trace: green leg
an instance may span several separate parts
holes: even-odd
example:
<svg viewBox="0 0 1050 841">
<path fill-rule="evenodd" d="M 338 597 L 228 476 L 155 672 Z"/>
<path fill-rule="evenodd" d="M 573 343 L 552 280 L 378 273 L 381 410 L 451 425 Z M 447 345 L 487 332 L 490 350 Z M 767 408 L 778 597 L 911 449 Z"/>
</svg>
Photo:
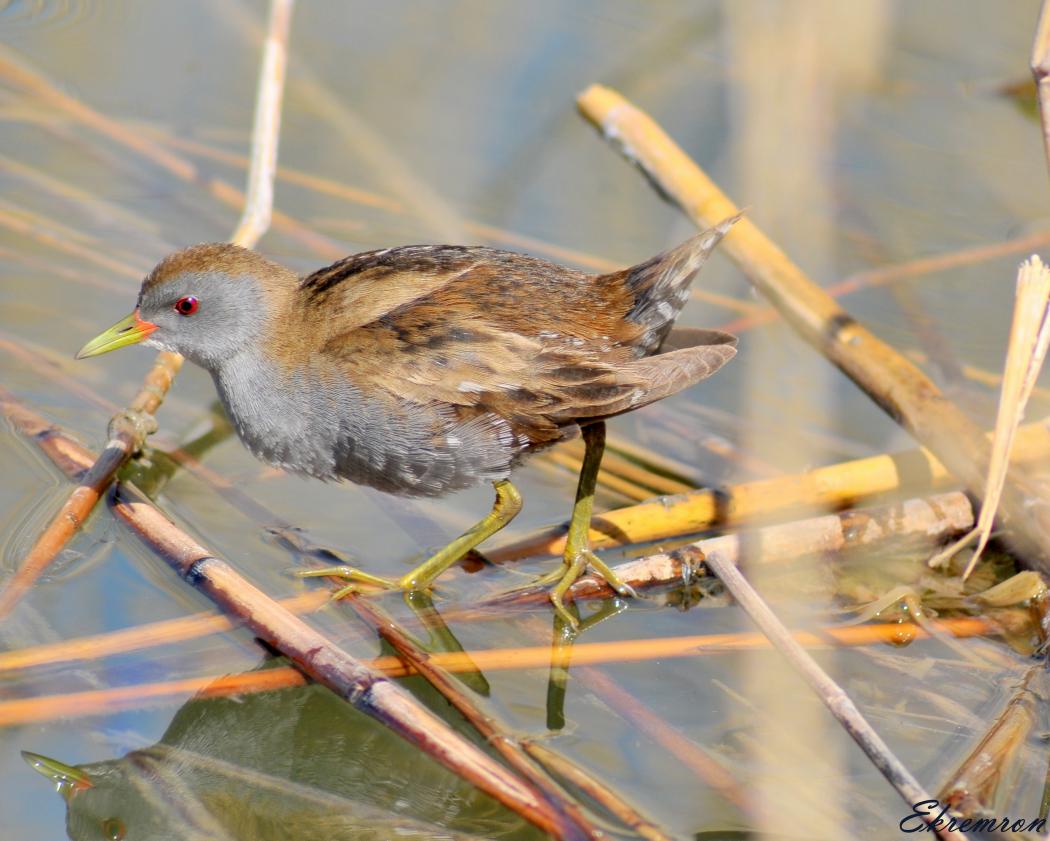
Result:
<svg viewBox="0 0 1050 841">
<path fill-rule="evenodd" d="M 414 590 L 403 593 L 404 600 L 414 613 L 428 633 L 429 639 L 425 642 L 417 641 L 422 649 L 431 654 L 437 652 L 454 653 L 473 665 L 469 655 L 444 621 L 434 604 L 430 591 Z M 477 693 L 485 697 L 490 696 L 491 686 L 481 671 L 475 665 L 472 669 L 455 672 L 455 678 Z"/>
<path fill-rule="evenodd" d="M 578 633 L 576 624 L 570 625 L 565 622 L 561 615 L 555 613 L 554 620 L 551 651 L 551 661 L 547 691 L 546 720 L 547 729 L 553 731 L 563 730 L 566 723 L 564 708 L 568 681 L 572 647 Z"/>
<path fill-rule="evenodd" d="M 299 574 L 304 577 L 337 576 L 348 579 L 351 583 L 345 588 L 335 593 L 334 597 L 338 598 L 356 590 L 359 583 L 389 589 L 398 589 L 409 591 L 428 588 L 437 577 L 483 541 L 503 528 L 520 512 L 522 505 L 521 495 L 509 480 L 495 481 L 496 499 L 492 511 L 477 524 L 420 565 L 398 579 L 390 579 L 370 574 L 349 566 L 342 566 L 304 571 Z"/>
<path fill-rule="evenodd" d="M 564 557 L 564 568 L 549 596 L 556 612 L 573 630 L 578 627 L 578 620 L 565 608 L 563 597 L 588 564 L 619 594 L 637 596 L 632 588 L 625 583 L 589 549 L 589 535 L 597 477 L 605 446 L 605 423 L 601 421 L 584 427 L 582 431 L 585 449 L 572 517 L 569 526 Z"/>
<path fill-rule="evenodd" d="M 547 694 L 547 728 L 552 731 L 564 729 L 565 725 L 564 702 L 566 697 L 572 646 L 579 633 L 625 610 L 627 606 L 621 599 L 612 599 L 607 602 L 595 613 L 580 622 L 578 628 L 565 623 L 561 615 L 555 614 L 552 639 L 552 652 Z M 571 610 L 574 614 L 577 606 L 571 605 Z"/>
</svg>

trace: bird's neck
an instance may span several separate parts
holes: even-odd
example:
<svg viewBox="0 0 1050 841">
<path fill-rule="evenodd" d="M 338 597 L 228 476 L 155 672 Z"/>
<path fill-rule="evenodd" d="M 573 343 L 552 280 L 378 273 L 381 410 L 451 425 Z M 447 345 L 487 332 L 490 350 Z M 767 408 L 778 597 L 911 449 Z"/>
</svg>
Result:
<svg viewBox="0 0 1050 841">
<path fill-rule="evenodd" d="M 263 353 L 252 347 L 246 347 L 224 360 L 211 371 L 219 396 L 236 430 L 249 449 L 255 453 L 268 436 L 275 440 L 286 437 L 284 431 L 293 426 L 308 408 L 305 404 L 307 398 L 302 389 L 294 387 L 294 375 L 281 369 Z"/>
</svg>

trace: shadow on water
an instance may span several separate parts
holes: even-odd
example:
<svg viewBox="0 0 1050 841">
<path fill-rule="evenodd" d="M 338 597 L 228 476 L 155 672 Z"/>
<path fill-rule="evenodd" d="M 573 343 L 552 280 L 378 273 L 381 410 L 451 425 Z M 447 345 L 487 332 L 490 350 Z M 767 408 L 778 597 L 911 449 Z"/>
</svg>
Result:
<svg viewBox="0 0 1050 841">
<path fill-rule="evenodd" d="M 383 841 L 395 837 L 430 839 L 478 838 L 524 840 L 543 836 L 512 813 L 416 751 L 383 726 L 355 710 L 323 687 L 311 685 L 234 697 L 196 697 L 180 708 L 158 743 L 115 759 L 71 767 L 35 754 L 26 754 L 28 763 L 51 780 L 67 802 L 67 833 L 73 841 L 214 839 L 218 841 L 259 841 L 292 837 L 306 841 Z M 282 660 L 270 660 L 261 669 L 283 664 Z"/>
</svg>

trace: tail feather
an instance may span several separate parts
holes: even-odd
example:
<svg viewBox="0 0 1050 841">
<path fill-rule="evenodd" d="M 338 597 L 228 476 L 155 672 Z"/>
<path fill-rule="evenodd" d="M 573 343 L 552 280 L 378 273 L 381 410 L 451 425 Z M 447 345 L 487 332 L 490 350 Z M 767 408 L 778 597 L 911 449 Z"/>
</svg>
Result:
<svg viewBox="0 0 1050 841">
<path fill-rule="evenodd" d="M 706 334 L 698 344 L 686 345 L 672 349 L 662 348 L 660 353 L 634 361 L 627 366 L 630 375 L 646 383 L 644 392 L 634 397 L 630 405 L 619 410 L 632 410 L 652 403 L 674 394 L 711 376 L 736 355 L 736 336 L 711 330 L 696 330 L 695 334 Z M 711 342 L 715 337 L 709 334 L 717 334 L 721 338 Z M 669 338 L 680 332 L 677 328 Z M 693 331 L 681 330 L 682 334 Z"/>
<path fill-rule="evenodd" d="M 636 345 L 643 355 L 655 352 L 670 330 L 673 323 L 688 299 L 688 289 L 693 278 L 718 243 L 740 217 L 740 212 L 695 236 L 677 247 L 614 275 L 633 293 L 635 301 L 626 318 L 647 328 Z"/>
<path fill-rule="evenodd" d="M 560 420 L 569 418 L 581 422 L 611 417 L 649 404 L 674 394 L 711 376 L 736 355 L 736 337 L 722 331 L 693 328 L 674 328 L 657 354 L 634 360 L 618 368 L 611 382 L 596 382 L 574 391 L 571 407 L 551 416 Z"/>
<path fill-rule="evenodd" d="M 717 329 L 686 327 L 674 325 L 664 339 L 659 349 L 658 353 L 662 354 L 681 349 L 692 348 L 710 345 L 726 345 L 735 348 L 739 339 L 734 335 Z"/>
</svg>

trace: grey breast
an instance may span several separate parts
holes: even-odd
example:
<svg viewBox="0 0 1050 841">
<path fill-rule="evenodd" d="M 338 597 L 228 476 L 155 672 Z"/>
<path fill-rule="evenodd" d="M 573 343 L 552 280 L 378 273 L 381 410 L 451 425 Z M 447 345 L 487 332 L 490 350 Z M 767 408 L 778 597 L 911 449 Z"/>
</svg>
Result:
<svg viewBox="0 0 1050 841">
<path fill-rule="evenodd" d="M 482 482 L 505 478 L 522 447 L 505 420 L 491 413 L 463 421 L 448 406 L 409 404 L 394 397 L 369 397 L 348 380 L 328 377 L 307 365 L 292 372 L 279 372 L 267 361 L 240 354 L 213 374 L 219 396 L 242 442 L 258 459 L 286 470 L 326 480 L 345 479 L 394 494 L 414 496 L 437 496 Z"/>
</svg>

